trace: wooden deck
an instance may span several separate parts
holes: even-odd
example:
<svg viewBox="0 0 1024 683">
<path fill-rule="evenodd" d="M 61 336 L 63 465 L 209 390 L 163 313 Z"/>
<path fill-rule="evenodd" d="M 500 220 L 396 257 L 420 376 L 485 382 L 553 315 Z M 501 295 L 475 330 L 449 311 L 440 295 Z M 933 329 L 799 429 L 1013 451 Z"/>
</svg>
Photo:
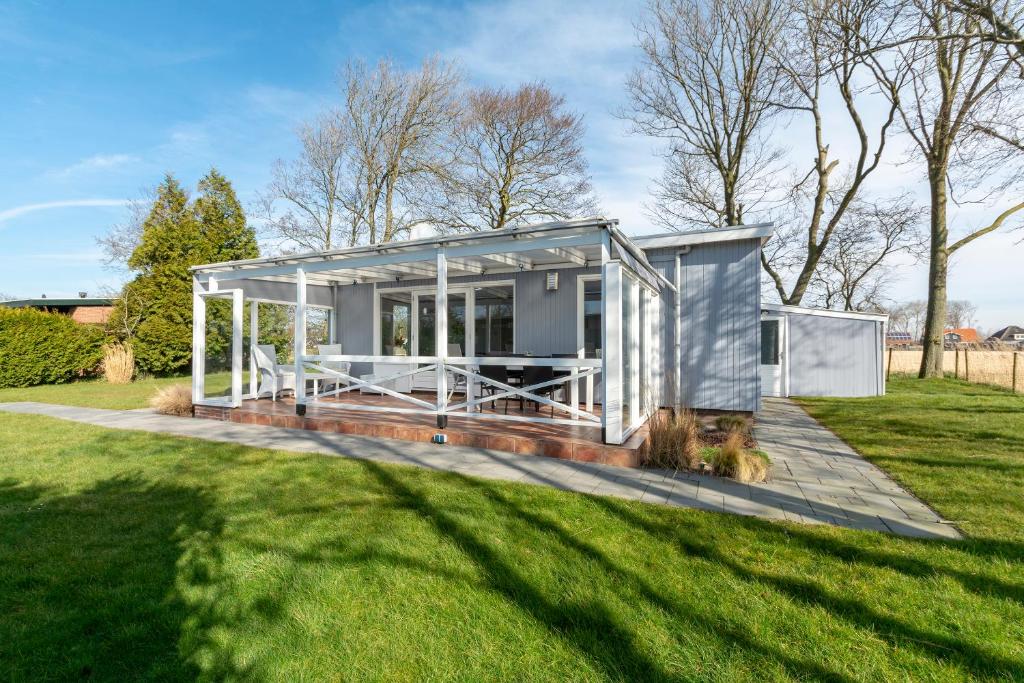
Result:
<svg viewBox="0 0 1024 683">
<path fill-rule="evenodd" d="M 196 406 L 196 417 L 225 420 L 240 423 L 255 424 L 424 442 L 431 442 L 435 434 L 445 433 L 449 444 L 491 449 L 523 455 L 542 456 L 631 467 L 640 466 L 641 449 L 647 437 L 647 427 L 642 427 L 620 446 L 602 444 L 600 426 L 557 425 L 463 417 L 456 413 L 450 414 L 447 429 L 437 429 L 435 416 L 362 411 L 324 406 L 307 406 L 306 416 L 297 416 L 293 399 L 289 397 L 274 402 L 268 398 L 244 401 L 239 408 Z M 381 406 L 408 407 L 407 403 L 388 396 L 353 392 L 345 395 L 345 402 Z M 539 413 L 528 407 L 521 413 L 518 401 L 508 403 L 508 414 L 549 417 L 549 410 L 544 407 Z M 505 409 L 503 401 L 498 400 L 494 412 L 503 413 Z M 600 415 L 600 406 L 595 406 L 595 414 Z M 425 401 L 433 396 L 424 394 Z"/>
</svg>

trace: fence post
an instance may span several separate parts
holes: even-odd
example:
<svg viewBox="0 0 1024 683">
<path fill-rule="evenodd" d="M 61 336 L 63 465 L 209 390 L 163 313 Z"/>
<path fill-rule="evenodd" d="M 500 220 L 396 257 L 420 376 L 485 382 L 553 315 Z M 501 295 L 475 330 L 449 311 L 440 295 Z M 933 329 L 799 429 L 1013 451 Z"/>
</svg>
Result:
<svg viewBox="0 0 1024 683">
<path fill-rule="evenodd" d="M 1018 363 L 1018 359 L 1019 355 L 1016 351 L 1013 354 L 1012 386 L 1012 390 L 1015 394 L 1017 390 Z"/>
<path fill-rule="evenodd" d="M 887 362 L 885 379 L 888 381 L 891 373 L 891 367 L 893 355 L 893 349 L 891 346 L 888 350 L 888 358 Z"/>
<path fill-rule="evenodd" d="M 970 383 L 969 364 L 969 358 L 968 349 L 964 348 L 964 353 L 965 380 Z"/>
</svg>

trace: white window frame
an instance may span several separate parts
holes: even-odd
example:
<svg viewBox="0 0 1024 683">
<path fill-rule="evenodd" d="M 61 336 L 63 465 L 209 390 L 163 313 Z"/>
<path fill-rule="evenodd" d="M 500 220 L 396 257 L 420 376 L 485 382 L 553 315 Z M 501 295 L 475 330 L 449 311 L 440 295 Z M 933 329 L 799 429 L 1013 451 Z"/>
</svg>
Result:
<svg viewBox="0 0 1024 683">
<path fill-rule="evenodd" d="M 603 277 L 599 274 L 579 274 L 577 278 L 576 315 L 576 336 L 577 356 L 585 359 L 585 282 L 600 282 Z M 593 412 L 594 386 L 594 376 L 588 376 L 585 380 L 586 411 Z M 571 388 L 573 405 L 579 405 L 579 389 L 578 382 L 574 382 Z M 604 351 L 602 348 L 602 356 Z"/>
<path fill-rule="evenodd" d="M 436 296 L 436 285 L 421 285 L 397 287 L 381 287 L 375 284 L 374 289 L 372 330 L 373 334 L 373 355 L 384 356 L 380 328 L 381 296 L 391 293 L 407 293 L 411 295 L 412 314 L 410 318 L 410 355 L 418 355 L 418 313 L 415 299 L 420 295 Z M 518 352 L 518 318 L 516 310 L 516 280 L 483 280 L 450 284 L 447 292 L 465 295 L 467 313 L 466 348 L 462 350 L 466 356 L 475 355 L 475 288 L 483 286 L 506 286 L 512 288 L 513 317 L 513 353 Z"/>
</svg>

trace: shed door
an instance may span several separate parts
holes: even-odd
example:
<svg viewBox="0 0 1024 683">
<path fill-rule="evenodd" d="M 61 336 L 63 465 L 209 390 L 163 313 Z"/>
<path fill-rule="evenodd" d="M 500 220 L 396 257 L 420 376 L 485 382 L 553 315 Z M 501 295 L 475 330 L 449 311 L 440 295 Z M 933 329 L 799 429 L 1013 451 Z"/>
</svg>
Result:
<svg viewBox="0 0 1024 683">
<path fill-rule="evenodd" d="M 784 342 L 784 331 L 783 318 L 776 316 L 763 316 L 761 322 L 761 383 L 763 396 L 784 396 Z"/>
</svg>

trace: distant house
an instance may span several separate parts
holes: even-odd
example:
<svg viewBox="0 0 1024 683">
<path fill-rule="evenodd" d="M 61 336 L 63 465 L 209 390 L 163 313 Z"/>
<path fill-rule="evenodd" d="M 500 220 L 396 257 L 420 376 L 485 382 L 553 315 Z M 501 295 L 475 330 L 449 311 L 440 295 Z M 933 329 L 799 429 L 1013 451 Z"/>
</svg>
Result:
<svg viewBox="0 0 1024 683">
<path fill-rule="evenodd" d="M 113 300 L 109 298 L 90 297 L 84 292 L 80 292 L 78 298 L 48 298 L 44 295 L 39 298 L 4 301 L 0 302 L 0 306 L 12 308 L 32 308 L 69 315 L 75 322 L 94 324 L 105 324 L 108 320 L 113 309 Z"/>
<path fill-rule="evenodd" d="M 988 341 L 1000 342 L 1013 344 L 1024 345 L 1024 327 L 1010 325 L 998 331 L 989 337 Z"/>
<path fill-rule="evenodd" d="M 909 332 L 901 331 L 888 331 L 886 335 L 886 343 L 887 347 L 899 347 L 910 346 L 914 344 L 914 340 Z"/>
<path fill-rule="evenodd" d="M 976 328 L 953 328 L 944 330 L 944 340 L 946 344 L 973 343 L 979 343 L 981 340 Z"/>
</svg>

